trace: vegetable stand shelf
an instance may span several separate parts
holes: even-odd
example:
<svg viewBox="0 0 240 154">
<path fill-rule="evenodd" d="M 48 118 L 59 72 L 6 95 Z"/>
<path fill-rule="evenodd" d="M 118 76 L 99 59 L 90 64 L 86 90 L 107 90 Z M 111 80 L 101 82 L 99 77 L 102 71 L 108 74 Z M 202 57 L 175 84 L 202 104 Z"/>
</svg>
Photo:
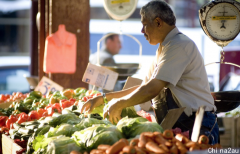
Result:
<svg viewBox="0 0 240 154">
<path fill-rule="evenodd" d="M 14 142 L 12 139 L 4 134 L 2 134 L 2 150 L 3 154 L 17 154 L 15 153 L 23 148 L 21 147 L 15 143 Z"/>
</svg>

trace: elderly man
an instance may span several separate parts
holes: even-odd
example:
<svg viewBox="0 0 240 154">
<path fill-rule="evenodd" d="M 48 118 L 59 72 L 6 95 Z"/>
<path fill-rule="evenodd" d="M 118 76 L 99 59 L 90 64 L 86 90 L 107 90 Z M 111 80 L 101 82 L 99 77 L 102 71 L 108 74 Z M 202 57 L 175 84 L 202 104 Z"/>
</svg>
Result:
<svg viewBox="0 0 240 154">
<path fill-rule="evenodd" d="M 142 32 L 149 43 L 153 45 L 159 44 L 159 47 L 156 53 L 155 59 L 146 77 L 145 83 L 140 86 L 136 86 L 123 91 L 108 93 L 104 96 L 99 96 L 91 100 L 84 104 L 81 110 L 90 112 L 97 106 L 103 104 L 105 98 L 110 101 L 108 110 L 104 114 L 104 116 L 109 115 L 109 120 L 113 123 L 118 121 L 123 108 L 143 103 L 149 100 L 152 100 L 153 108 L 159 125 L 167 113 L 167 110 L 180 107 L 186 107 L 183 113 L 173 127 L 174 128 L 178 127 L 185 131 L 189 130 L 191 136 L 196 112 L 200 106 L 205 106 L 205 112 L 201 128 L 200 134 L 204 134 L 208 136 L 210 140 L 210 144 L 214 144 L 218 142 L 219 136 L 219 131 L 217 121 L 217 117 L 215 114 L 216 109 L 213 98 L 211 95 L 204 63 L 202 57 L 193 41 L 179 31 L 175 25 L 176 19 L 172 10 L 166 2 L 159 0 L 153 0 L 142 7 L 140 12 L 142 25 L 143 25 Z"/>
</svg>

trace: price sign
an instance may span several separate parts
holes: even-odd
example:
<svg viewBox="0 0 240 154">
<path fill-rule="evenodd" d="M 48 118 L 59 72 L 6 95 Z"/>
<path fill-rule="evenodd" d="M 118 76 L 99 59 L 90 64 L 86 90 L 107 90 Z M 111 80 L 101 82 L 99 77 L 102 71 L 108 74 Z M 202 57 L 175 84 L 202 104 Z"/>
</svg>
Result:
<svg viewBox="0 0 240 154">
<path fill-rule="evenodd" d="M 92 85 L 95 85 L 96 87 L 100 87 L 102 88 L 110 91 L 113 90 L 114 87 L 116 83 L 118 77 L 118 73 L 114 72 L 109 69 L 88 63 L 86 70 L 82 79 L 82 81 Z"/>
<path fill-rule="evenodd" d="M 55 91 L 62 91 L 64 88 L 48 78 L 44 76 L 38 84 L 36 88 L 35 87 L 35 91 L 39 91 L 44 95 L 45 95 L 50 91 L 54 92 Z"/>
</svg>

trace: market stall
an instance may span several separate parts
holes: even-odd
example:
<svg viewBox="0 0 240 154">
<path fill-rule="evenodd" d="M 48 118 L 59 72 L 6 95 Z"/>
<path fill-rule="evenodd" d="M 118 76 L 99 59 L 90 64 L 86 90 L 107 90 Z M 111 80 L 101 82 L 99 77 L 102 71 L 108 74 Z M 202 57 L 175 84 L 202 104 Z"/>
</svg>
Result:
<svg viewBox="0 0 240 154">
<path fill-rule="evenodd" d="M 174 154 L 181 153 L 181 154 L 198 152 L 199 153 L 220 153 L 229 152 L 228 145 L 216 144 L 210 145 L 208 136 L 199 134 L 201 124 L 201 120 L 196 120 L 200 127 L 195 125 L 193 133 L 195 137 L 189 136 L 189 131 L 183 132 L 178 128 L 172 129 L 173 125 L 167 127 L 160 125 L 154 120 L 154 116 L 142 110 L 137 112 L 134 107 L 135 106 L 124 108 L 121 113 L 121 119 L 116 123 L 110 123 L 108 116 L 104 118 L 103 114 L 108 108 L 109 102 L 104 99 L 104 104 L 94 108 L 90 115 L 88 112 L 82 113 L 81 110 L 83 105 L 90 99 L 104 95 L 95 89 L 89 90 L 84 87 L 74 88 L 76 85 L 69 88 L 63 88 L 63 90 L 49 90 L 46 94 L 39 91 L 34 91 L 24 94 L 17 92 L 10 95 L 0 95 L 0 122 L 2 141 L 1 145 L 3 154 L 23 153 L 30 154 L 101 154 L 114 154 L 118 153 L 123 154 L 151 154 L 170 153 Z M 240 4 L 236 2 L 232 3 L 228 0 L 221 1 L 207 3 L 200 11 L 200 21 L 205 24 L 205 32 L 212 37 L 211 27 L 219 26 L 219 22 L 215 25 L 214 20 L 206 19 L 209 14 L 203 11 L 207 10 L 213 14 L 223 8 L 228 9 L 227 11 L 236 10 L 235 5 L 237 6 L 237 12 L 240 8 Z M 240 105 L 239 92 L 214 92 L 212 95 L 215 101 L 217 108 L 217 112 L 228 112 L 228 114 L 237 115 L 233 110 Z M 112 10 L 112 3 L 108 0 L 104 0 L 105 8 L 110 15 L 117 20 L 123 20 L 129 17 L 137 5 L 137 0 L 131 0 L 129 4 L 124 7 L 121 5 Z M 227 134 L 227 137 L 235 137 L 231 148 L 238 148 L 240 143 L 239 136 L 239 118 L 230 119 L 223 120 L 226 129 L 232 129 L 232 134 Z M 217 17 L 216 21 L 221 22 L 221 26 L 225 27 L 225 20 L 232 20 L 239 23 L 240 19 L 240 15 L 238 12 L 234 17 L 225 16 Z M 226 39 L 216 36 L 213 39 L 222 46 L 226 45 L 230 41 L 239 33 L 240 26 L 238 26 L 236 31 L 233 36 Z M 139 63 L 136 67 L 132 68 L 128 66 L 122 69 L 126 71 L 134 69 L 133 72 L 122 73 L 124 80 L 129 74 L 131 75 L 140 67 Z M 164 122 L 170 123 L 180 116 L 183 111 L 182 109 L 178 117 L 176 113 Z M 202 119 L 204 108 L 199 108 L 196 119 Z M 50 72 L 49 76 L 61 81 L 67 78 L 59 79 L 55 73 L 52 77 Z M 121 67 L 109 68 L 117 72 L 121 71 Z M 239 149 L 231 149 L 231 153 L 239 153 Z M 122 14 L 122 8 L 127 8 L 128 13 Z M 72 79 L 76 78 L 73 74 Z M 141 54 L 141 45 L 140 47 L 140 56 Z M 45 89 L 51 89 L 49 86 Z M 224 63 L 222 58 L 221 63 Z"/>
</svg>

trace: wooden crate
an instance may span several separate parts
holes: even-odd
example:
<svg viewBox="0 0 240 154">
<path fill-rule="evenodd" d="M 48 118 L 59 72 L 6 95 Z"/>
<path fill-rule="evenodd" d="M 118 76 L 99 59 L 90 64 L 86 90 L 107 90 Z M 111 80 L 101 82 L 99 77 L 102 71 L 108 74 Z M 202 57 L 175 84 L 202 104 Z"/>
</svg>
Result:
<svg viewBox="0 0 240 154">
<path fill-rule="evenodd" d="M 236 124 L 235 128 L 236 126 L 236 139 L 237 137 L 236 143 L 236 147 L 239 148 L 240 148 L 240 117 L 237 117 L 235 120 Z"/>
<path fill-rule="evenodd" d="M 8 108 L 12 103 L 13 102 L 9 102 L 5 103 L 0 103 L 0 108 L 5 109 L 3 108 Z"/>
<path fill-rule="evenodd" d="M 16 154 L 17 151 L 22 149 L 22 147 L 21 147 L 15 143 L 14 142 L 10 137 L 5 135 L 4 133 L 2 136 L 2 153 L 5 154 Z"/>
<path fill-rule="evenodd" d="M 235 118 L 233 117 L 222 117 L 224 129 L 225 129 L 224 134 L 220 135 L 220 143 L 223 147 L 224 148 L 230 148 L 228 147 L 234 148 L 236 143 L 236 126 L 235 128 L 236 123 L 235 122 Z"/>
</svg>

